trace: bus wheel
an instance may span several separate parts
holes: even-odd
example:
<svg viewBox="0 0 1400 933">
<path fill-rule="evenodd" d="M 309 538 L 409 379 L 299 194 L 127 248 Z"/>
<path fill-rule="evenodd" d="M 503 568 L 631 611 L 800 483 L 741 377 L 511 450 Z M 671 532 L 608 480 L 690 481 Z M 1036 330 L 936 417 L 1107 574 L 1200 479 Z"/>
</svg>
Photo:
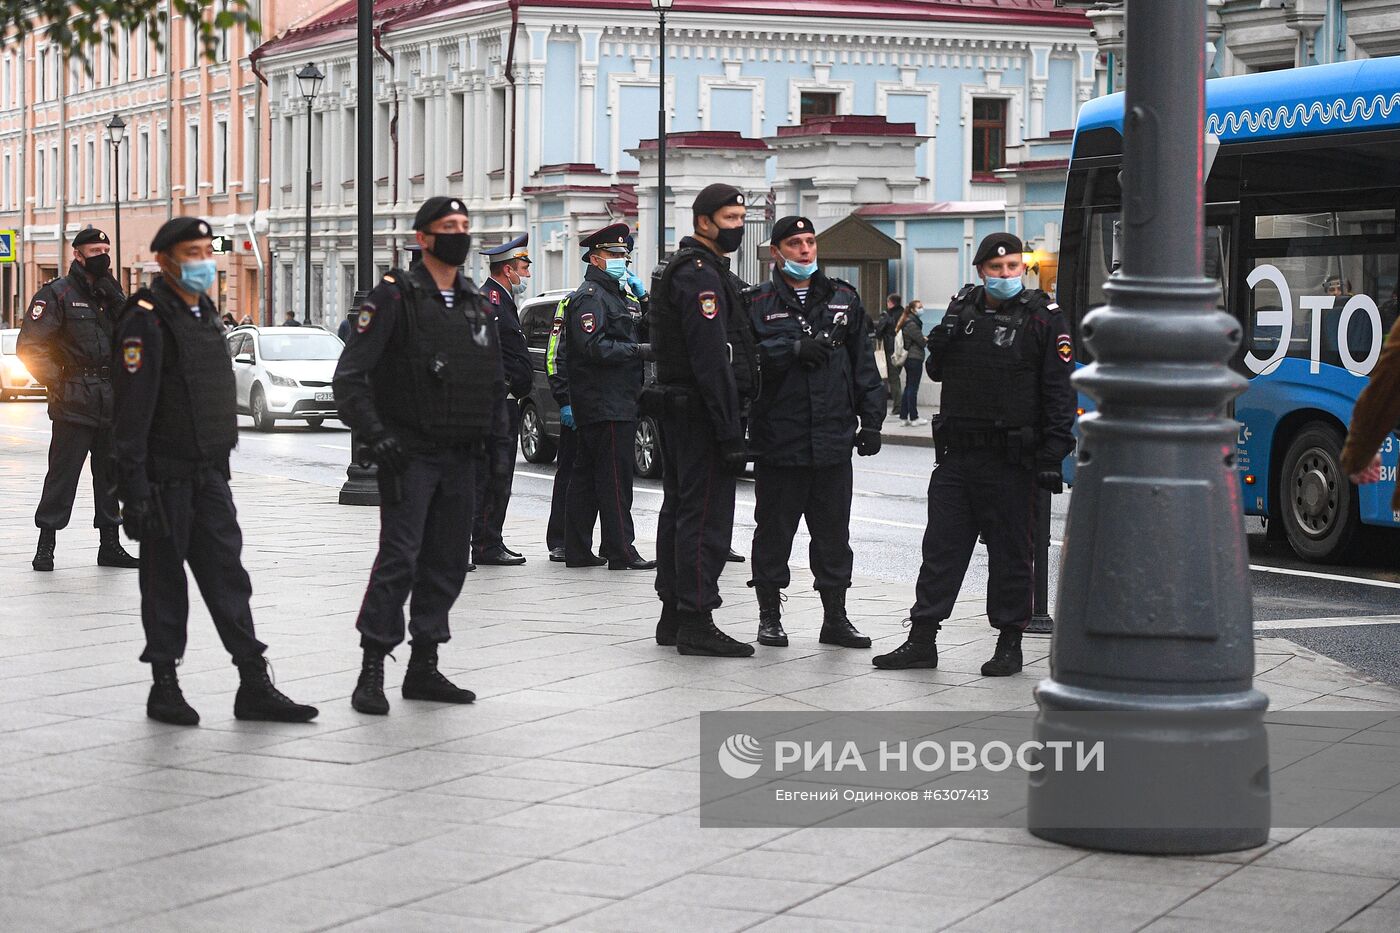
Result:
<svg viewBox="0 0 1400 933">
<path fill-rule="evenodd" d="M 1340 454 L 1343 438 L 1340 432 L 1329 424 L 1314 422 L 1306 425 L 1293 437 L 1283 462 L 1279 495 L 1283 523 L 1290 545 L 1301 558 L 1310 562 L 1335 563 L 1346 559 L 1361 528 L 1356 491 L 1340 468 Z"/>
</svg>

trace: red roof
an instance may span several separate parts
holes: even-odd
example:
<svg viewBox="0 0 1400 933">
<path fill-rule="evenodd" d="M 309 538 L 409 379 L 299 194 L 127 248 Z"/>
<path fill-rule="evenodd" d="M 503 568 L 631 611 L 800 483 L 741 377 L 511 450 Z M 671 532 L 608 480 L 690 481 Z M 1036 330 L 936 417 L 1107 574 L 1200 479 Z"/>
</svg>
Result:
<svg viewBox="0 0 1400 933">
<path fill-rule="evenodd" d="M 739 149 L 768 150 L 768 146 L 763 140 L 746 137 L 739 132 L 729 131 L 695 131 L 667 134 L 667 149 L 671 150 L 692 148 L 703 149 Z M 642 150 L 653 150 L 657 148 L 657 139 L 642 139 L 637 146 Z"/>
<path fill-rule="evenodd" d="M 1082 11 L 1057 8 L 1054 0 L 676 0 L 672 13 L 749 17 L 757 14 L 836 18 L 864 18 L 915 21 L 1077 28 L 1088 30 L 1089 24 Z M 384 32 L 398 25 L 430 19 L 458 18 L 509 9 L 512 0 L 373 0 L 376 31 Z M 356 21 L 357 0 L 347 0 L 318 17 L 262 44 L 253 53 L 253 57 L 318 46 L 340 31 L 353 32 Z M 514 0 L 519 9 L 593 9 L 611 12 L 626 10 L 651 13 L 650 0 Z"/>
<path fill-rule="evenodd" d="M 779 137 L 828 136 L 917 136 L 916 125 L 912 123 L 892 123 L 883 116 L 859 115 L 839 115 L 835 116 L 810 118 L 797 126 L 781 126 L 776 130 Z"/>
</svg>

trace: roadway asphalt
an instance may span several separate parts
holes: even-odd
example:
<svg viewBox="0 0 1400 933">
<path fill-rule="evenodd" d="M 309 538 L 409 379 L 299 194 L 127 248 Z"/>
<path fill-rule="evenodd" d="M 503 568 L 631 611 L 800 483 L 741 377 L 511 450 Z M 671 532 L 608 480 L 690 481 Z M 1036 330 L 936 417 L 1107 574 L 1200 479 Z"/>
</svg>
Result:
<svg viewBox="0 0 1400 933">
<path fill-rule="evenodd" d="M 1259 520 L 1247 519 L 1255 612 L 1261 631 L 1289 637 L 1390 683 L 1400 683 L 1400 625 L 1376 625 L 1400 619 L 1400 534 L 1377 533 L 1370 536 L 1365 561 L 1345 567 L 1310 565 L 1297 559 L 1286 544 L 1266 541 Z M 853 506 L 852 537 L 856 575 L 887 580 L 911 590 L 920 564 L 920 544 L 926 521 L 926 488 L 934 456 L 930 448 L 886 445 L 877 457 L 856 459 L 856 497 Z M 234 454 L 235 471 L 301 480 L 334 489 L 342 484 L 349 455 L 349 432 L 333 420 L 319 430 L 296 424 L 279 425 L 273 433 L 256 432 L 244 416 L 240 447 Z M 554 465 L 529 464 L 519 459 L 510 515 L 538 519 L 539 540 L 509 542 L 541 554 L 552 489 Z M 47 442 L 48 426 L 42 402 L 18 402 L 0 406 L 0 432 L 10 431 L 12 438 Z M 653 540 L 661 497 L 660 481 L 637 480 L 633 513 L 639 538 Z M 735 547 L 746 554 L 753 526 L 753 483 L 744 479 L 739 489 Z M 964 584 L 964 592 L 981 592 L 986 588 L 986 553 L 979 544 Z M 1071 494 L 1055 496 L 1052 515 L 1052 541 L 1060 541 Z M 803 530 L 794 546 L 794 559 L 804 564 L 808 538 Z M 1059 547 L 1051 547 L 1051 614 Z M 794 588 L 811 585 L 801 570 L 794 570 Z"/>
</svg>

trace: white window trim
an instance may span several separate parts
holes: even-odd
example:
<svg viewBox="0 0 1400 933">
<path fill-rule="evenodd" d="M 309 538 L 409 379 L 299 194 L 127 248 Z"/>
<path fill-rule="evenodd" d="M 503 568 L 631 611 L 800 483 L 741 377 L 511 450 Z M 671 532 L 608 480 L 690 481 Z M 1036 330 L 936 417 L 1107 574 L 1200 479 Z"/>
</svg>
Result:
<svg viewBox="0 0 1400 933">
<path fill-rule="evenodd" d="M 619 171 L 622 155 L 620 109 L 620 96 L 622 88 L 629 87 L 654 88 L 658 87 L 658 77 L 650 74 L 610 74 L 609 79 L 607 111 L 610 129 L 609 160 L 608 172 L 615 175 Z M 673 75 L 668 74 L 666 81 L 666 98 L 671 107 L 666 108 L 666 126 L 669 134 L 674 120 L 675 80 Z"/>
<path fill-rule="evenodd" d="M 999 82 L 992 82 L 987 85 L 962 85 L 961 90 L 961 116 L 963 159 L 963 187 L 965 200 L 972 200 L 972 144 L 973 100 L 983 98 L 1004 99 L 1008 101 L 1005 146 L 1009 150 L 1022 144 L 1024 120 L 1024 87 L 1002 87 Z"/>
<path fill-rule="evenodd" d="M 924 96 L 926 100 L 926 136 L 930 137 L 919 144 L 925 148 L 926 160 L 925 172 L 929 179 L 936 179 L 936 156 L 937 148 L 934 142 L 938 135 L 940 119 L 940 84 L 922 84 L 915 81 L 916 69 L 903 69 L 900 81 L 876 82 L 875 113 L 889 118 L 889 96 Z"/>
<path fill-rule="evenodd" d="M 714 90 L 732 90 L 749 91 L 751 98 L 751 124 L 747 135 L 752 138 L 762 138 L 764 121 L 766 117 L 765 98 L 765 79 L 761 77 L 738 77 L 736 67 L 733 75 L 702 75 L 699 80 L 699 113 L 703 130 L 711 131 L 714 112 L 711 95 Z M 726 72 L 730 70 L 726 62 Z"/>
<path fill-rule="evenodd" d="M 847 115 L 852 113 L 854 105 L 854 95 L 856 83 L 854 80 L 829 80 L 820 75 L 814 79 L 789 79 L 788 84 L 789 110 L 786 124 L 794 126 L 800 124 L 801 96 L 803 92 L 838 93 L 839 97 L 837 110 L 839 115 Z M 830 66 L 816 66 L 829 71 Z"/>
</svg>

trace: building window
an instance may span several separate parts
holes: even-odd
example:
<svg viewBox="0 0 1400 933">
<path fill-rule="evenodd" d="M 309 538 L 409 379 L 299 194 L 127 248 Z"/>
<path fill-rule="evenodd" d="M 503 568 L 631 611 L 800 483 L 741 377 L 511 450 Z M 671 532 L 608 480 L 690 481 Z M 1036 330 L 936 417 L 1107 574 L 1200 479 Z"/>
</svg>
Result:
<svg viewBox="0 0 1400 933">
<path fill-rule="evenodd" d="M 147 22 L 143 20 L 132 37 L 135 46 L 136 58 L 136 75 L 138 79 L 147 77 L 149 73 L 149 43 Z"/>
<path fill-rule="evenodd" d="M 157 34 L 165 38 L 156 48 L 156 74 L 164 74 L 167 69 L 169 38 L 170 33 L 168 29 L 169 19 L 166 13 L 163 11 L 158 14 L 161 22 L 157 23 Z"/>
<path fill-rule="evenodd" d="M 67 191 L 63 192 L 65 199 L 80 202 L 85 194 L 80 188 L 79 182 L 80 176 L 80 151 L 78 141 L 74 140 L 70 142 L 69 163 L 69 170 L 66 182 Z"/>
<path fill-rule="evenodd" d="M 413 143 L 410 147 L 410 162 L 409 173 L 412 180 L 422 181 L 425 173 L 425 151 L 427 147 L 427 101 L 423 98 L 415 98 L 412 103 L 412 134 Z"/>
<path fill-rule="evenodd" d="M 228 182 L 227 161 L 228 139 L 228 122 L 220 120 L 215 123 L 213 182 L 215 192 L 222 193 L 227 191 Z"/>
<path fill-rule="evenodd" d="M 257 181 L 256 174 L 256 164 L 258 148 L 257 125 L 255 115 L 247 114 L 244 118 L 243 145 L 242 192 L 247 193 L 256 190 Z"/>
<path fill-rule="evenodd" d="M 45 205 L 46 165 L 46 153 L 40 148 L 36 153 L 35 176 L 35 191 L 37 206 L 41 207 Z"/>
<path fill-rule="evenodd" d="M 185 44 L 185 68 L 195 67 L 199 61 L 199 25 L 197 20 L 187 16 L 185 22 L 184 40 Z"/>
<path fill-rule="evenodd" d="M 489 172 L 504 171 L 506 158 L 508 114 L 506 104 L 507 99 L 506 88 L 493 88 L 491 99 L 491 107 Z"/>
<path fill-rule="evenodd" d="M 4 186 L 3 197 L 3 210 L 11 210 L 12 176 L 12 158 L 10 153 L 6 152 L 3 161 L 4 166 L 3 173 Z"/>
<path fill-rule="evenodd" d="M 46 96 L 49 52 L 47 48 L 39 49 L 36 70 L 36 102 L 45 102 Z"/>
<path fill-rule="evenodd" d="M 312 305 L 306 319 L 320 323 L 324 323 L 323 315 L 324 303 L 324 269 L 322 264 L 313 264 L 311 279 L 311 297 Z"/>
<path fill-rule="evenodd" d="M 150 131 L 142 129 L 138 137 L 137 158 L 135 174 L 137 185 L 137 189 L 135 193 L 138 197 L 145 197 L 149 196 L 150 160 Z"/>
<path fill-rule="evenodd" d="M 972 172 L 973 177 L 988 176 L 1005 165 L 1006 147 L 1007 103 L 1006 99 L 990 98 L 973 99 Z"/>
<path fill-rule="evenodd" d="M 465 95 L 460 93 L 450 94 L 447 134 L 448 151 L 447 166 L 449 177 L 462 175 L 464 168 L 464 131 Z"/>
<path fill-rule="evenodd" d="M 59 146 L 55 143 L 50 150 L 50 175 L 47 196 L 48 203 L 56 204 L 58 181 L 61 166 Z"/>
<path fill-rule="evenodd" d="M 185 178 L 185 197 L 196 196 L 199 192 L 199 128 L 192 125 L 187 128 Z"/>
<path fill-rule="evenodd" d="M 345 197 L 349 198 L 351 187 L 356 180 L 358 152 L 357 141 L 357 110 L 353 108 L 344 108 L 340 114 L 341 137 L 340 155 L 341 165 L 340 181 L 345 189 Z"/>
<path fill-rule="evenodd" d="M 96 144 L 94 140 L 88 140 L 86 144 L 86 164 L 84 194 L 84 202 L 91 203 L 96 200 L 95 169 L 97 158 Z"/>
<path fill-rule="evenodd" d="M 169 143 L 168 128 L 161 126 L 158 131 L 158 157 L 159 163 L 157 197 L 168 197 L 170 190 Z"/>
<path fill-rule="evenodd" d="M 222 27 L 216 30 L 217 46 L 215 61 L 222 63 L 229 61 L 230 56 L 229 43 L 230 35 L 227 27 Z M 229 0 L 219 0 L 217 15 L 222 15 L 228 12 Z"/>
<path fill-rule="evenodd" d="M 840 94 L 828 92 L 813 92 L 803 91 L 800 97 L 800 121 L 804 123 L 811 119 L 837 116 L 840 102 Z"/>
<path fill-rule="evenodd" d="M 317 113 L 311 116 L 309 124 L 312 135 L 311 168 L 311 179 L 314 187 L 320 187 L 323 182 L 325 116 L 324 113 Z"/>
</svg>

